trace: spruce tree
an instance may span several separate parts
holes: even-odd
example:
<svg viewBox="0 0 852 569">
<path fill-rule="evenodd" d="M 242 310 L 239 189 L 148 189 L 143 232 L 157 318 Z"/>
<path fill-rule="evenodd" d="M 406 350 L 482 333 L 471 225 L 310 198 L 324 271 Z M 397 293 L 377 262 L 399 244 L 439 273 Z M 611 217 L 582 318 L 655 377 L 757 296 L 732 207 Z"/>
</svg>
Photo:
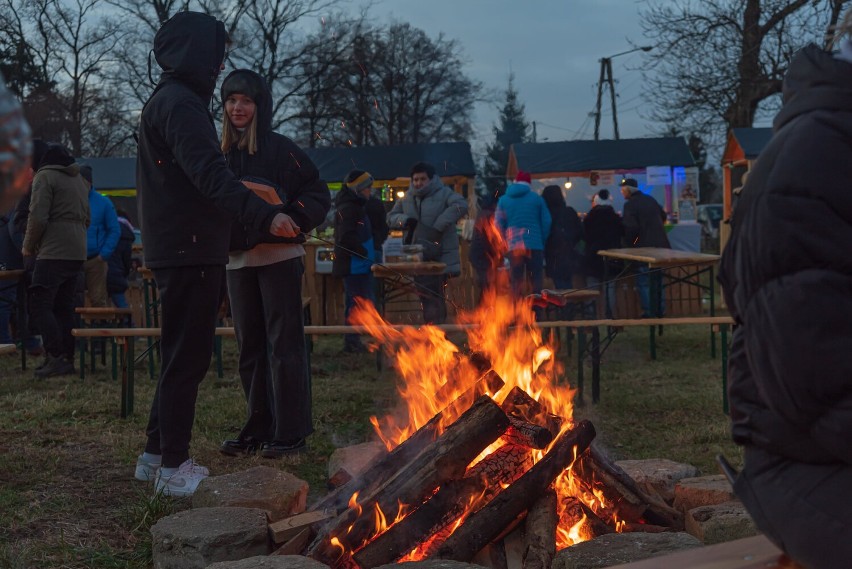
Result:
<svg viewBox="0 0 852 569">
<path fill-rule="evenodd" d="M 494 138 L 493 142 L 487 145 L 483 168 L 484 183 L 487 193 L 492 196 L 500 195 L 506 190 L 506 174 L 509 156 L 509 151 L 512 144 L 525 142 L 529 142 L 529 124 L 526 119 L 524 105 L 519 101 L 517 92 L 514 86 L 514 74 L 510 74 L 507 88 L 505 92 L 505 101 L 500 111 L 499 122 L 492 127 Z"/>
</svg>

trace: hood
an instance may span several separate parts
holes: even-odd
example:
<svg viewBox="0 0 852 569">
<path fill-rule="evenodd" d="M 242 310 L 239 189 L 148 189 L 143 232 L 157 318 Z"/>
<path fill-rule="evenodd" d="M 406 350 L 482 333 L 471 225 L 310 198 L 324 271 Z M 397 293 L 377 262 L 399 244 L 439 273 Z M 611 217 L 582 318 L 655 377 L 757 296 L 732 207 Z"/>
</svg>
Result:
<svg viewBox="0 0 852 569">
<path fill-rule="evenodd" d="M 223 105 L 229 95 L 236 93 L 248 96 L 255 102 L 256 108 L 258 134 L 265 133 L 272 130 L 272 94 L 267 82 L 262 76 L 255 72 L 247 69 L 240 69 L 230 72 L 223 82 L 220 91 L 221 101 Z"/>
<path fill-rule="evenodd" d="M 344 184 L 335 197 L 335 206 L 338 208 L 345 204 L 354 203 L 361 206 L 366 205 L 367 199 L 346 186 Z"/>
<path fill-rule="evenodd" d="M 212 96 L 225 54 L 225 47 L 228 37 L 223 23 L 206 14 L 187 11 L 177 13 L 160 28 L 154 39 L 154 54 L 157 62 L 163 71 L 163 78 L 175 78 L 190 85 L 198 93 L 207 97 Z"/>
<path fill-rule="evenodd" d="M 436 174 L 424 185 L 418 189 L 411 185 L 409 187 L 409 191 L 416 197 L 422 199 L 434 193 L 443 187 L 443 182 L 439 176 Z"/>
<path fill-rule="evenodd" d="M 506 190 L 506 195 L 510 197 L 515 198 L 521 197 L 531 192 L 531 188 L 529 184 L 516 182 L 509 185 Z"/>
<path fill-rule="evenodd" d="M 839 111 L 852 111 L 852 64 L 836 58 L 832 54 L 812 44 L 802 49 L 793 57 L 783 83 L 783 106 L 773 122 L 775 132 L 800 115 L 816 110 Z"/>
<path fill-rule="evenodd" d="M 55 166 L 66 167 L 75 163 L 74 158 L 65 146 L 58 143 L 50 143 L 46 145 L 43 155 L 38 157 L 38 164 L 35 169 L 37 170 L 46 166 Z M 79 168 L 75 171 L 75 175 L 79 172 Z"/>
</svg>

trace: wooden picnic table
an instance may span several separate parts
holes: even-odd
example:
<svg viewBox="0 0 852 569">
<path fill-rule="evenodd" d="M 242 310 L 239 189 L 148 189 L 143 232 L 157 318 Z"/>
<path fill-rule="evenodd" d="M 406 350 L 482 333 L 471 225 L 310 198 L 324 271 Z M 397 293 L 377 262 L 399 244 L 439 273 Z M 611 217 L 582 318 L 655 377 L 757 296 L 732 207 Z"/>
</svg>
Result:
<svg viewBox="0 0 852 569">
<path fill-rule="evenodd" d="M 609 260 L 625 261 L 629 264 L 637 264 L 646 265 L 650 271 L 659 270 L 663 278 L 670 284 L 681 283 L 698 288 L 700 296 L 706 294 L 709 304 L 709 316 L 715 317 L 714 268 L 721 256 L 717 255 L 676 250 L 668 248 L 644 247 L 608 249 L 598 251 L 599 255 Z M 663 316 L 659 312 L 664 287 L 658 287 L 656 278 L 650 278 L 651 318 Z M 649 331 L 649 346 L 651 359 L 656 359 L 656 351 L 655 326 L 650 326 Z M 711 357 L 716 358 L 715 332 L 711 330 Z M 680 268 L 684 273 L 678 277 L 665 269 Z M 700 277 L 709 272 L 709 284 L 703 284 Z M 609 279 L 607 263 L 604 263 L 605 272 L 604 281 Z M 662 334 L 662 327 L 657 330 Z"/>
<path fill-rule="evenodd" d="M 420 297 L 423 293 L 419 290 L 414 281 L 416 276 L 437 275 L 444 274 L 447 264 L 438 262 L 399 262 L 395 263 L 374 264 L 371 268 L 373 275 L 381 281 L 378 290 L 377 307 L 381 315 L 384 316 L 387 304 L 397 301 L 410 294 Z"/>
</svg>

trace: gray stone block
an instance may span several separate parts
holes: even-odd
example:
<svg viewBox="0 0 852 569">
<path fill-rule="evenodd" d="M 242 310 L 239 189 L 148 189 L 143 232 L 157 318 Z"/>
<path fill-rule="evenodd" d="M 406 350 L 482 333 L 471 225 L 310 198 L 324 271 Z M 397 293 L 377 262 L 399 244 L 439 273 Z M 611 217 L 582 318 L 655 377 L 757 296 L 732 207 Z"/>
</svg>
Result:
<svg viewBox="0 0 852 569">
<path fill-rule="evenodd" d="M 682 479 L 698 476 L 698 471 L 694 466 L 665 459 L 648 459 L 646 460 L 624 460 L 616 462 L 637 484 L 641 488 L 650 494 L 659 494 L 667 503 L 671 504 L 674 498 L 675 485 Z"/>
<path fill-rule="evenodd" d="M 675 487 L 674 507 L 685 513 L 694 508 L 702 506 L 719 504 L 737 499 L 730 484 L 725 476 L 721 475 L 709 476 L 681 479 Z"/>
<path fill-rule="evenodd" d="M 233 561 L 217 562 L 209 565 L 207 569 L 327 569 L 328 566 L 312 559 L 297 555 L 291 555 L 281 556 L 273 555 L 271 556 L 257 556 L 237 561 Z"/>
<path fill-rule="evenodd" d="M 687 532 L 700 540 L 706 545 L 721 543 L 757 535 L 759 532 L 753 520 L 742 503 L 738 501 L 729 501 L 721 504 L 702 506 L 689 510 L 685 516 L 685 528 Z"/>
<path fill-rule="evenodd" d="M 702 545 L 700 541 L 685 532 L 655 533 L 633 532 L 635 533 L 608 534 L 564 549 L 558 552 L 552 565 L 552 569 L 582 569 L 603 568 L 659 556 L 682 550 L 698 547 Z"/>
<path fill-rule="evenodd" d="M 271 550 L 268 535 L 268 524 L 266 511 L 258 509 L 227 507 L 190 509 L 161 519 L 151 528 L 154 569 L 204 569 L 213 562 L 235 560 L 258 555 L 268 555 Z"/>
<path fill-rule="evenodd" d="M 482 569 L 482 566 L 458 561 L 437 559 L 431 559 L 415 562 L 408 562 L 400 564 L 389 564 L 379 566 L 373 569 Z"/>
<path fill-rule="evenodd" d="M 365 471 L 367 467 L 379 458 L 387 454 L 387 450 L 382 442 L 369 442 L 336 449 L 329 458 L 328 469 L 329 486 L 335 488 L 344 484 L 353 478 L 357 477 Z"/>
<path fill-rule="evenodd" d="M 270 521 L 275 521 L 305 511 L 309 486 L 306 482 L 284 471 L 267 466 L 257 466 L 244 471 L 218 476 L 211 476 L 203 481 L 192 498 L 192 508 L 211 507 L 237 507 L 262 509 L 268 512 Z"/>
</svg>

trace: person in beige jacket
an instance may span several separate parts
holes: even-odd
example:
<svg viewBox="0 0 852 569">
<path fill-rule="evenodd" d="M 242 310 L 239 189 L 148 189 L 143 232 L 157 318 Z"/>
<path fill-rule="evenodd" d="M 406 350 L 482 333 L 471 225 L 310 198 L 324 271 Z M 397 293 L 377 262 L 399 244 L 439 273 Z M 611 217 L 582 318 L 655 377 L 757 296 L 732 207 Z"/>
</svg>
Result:
<svg viewBox="0 0 852 569">
<path fill-rule="evenodd" d="M 34 141 L 33 168 L 36 172 L 33 179 L 29 216 L 22 251 L 27 266 L 34 266 L 29 295 L 31 315 L 42 336 L 46 354 L 44 363 L 35 370 L 36 378 L 74 373 L 74 340 L 70 332 L 74 325 L 75 291 L 76 283 L 86 256 L 86 239 L 90 216 L 87 184 L 80 175 L 79 167 L 66 149 L 60 145 Z"/>
</svg>

